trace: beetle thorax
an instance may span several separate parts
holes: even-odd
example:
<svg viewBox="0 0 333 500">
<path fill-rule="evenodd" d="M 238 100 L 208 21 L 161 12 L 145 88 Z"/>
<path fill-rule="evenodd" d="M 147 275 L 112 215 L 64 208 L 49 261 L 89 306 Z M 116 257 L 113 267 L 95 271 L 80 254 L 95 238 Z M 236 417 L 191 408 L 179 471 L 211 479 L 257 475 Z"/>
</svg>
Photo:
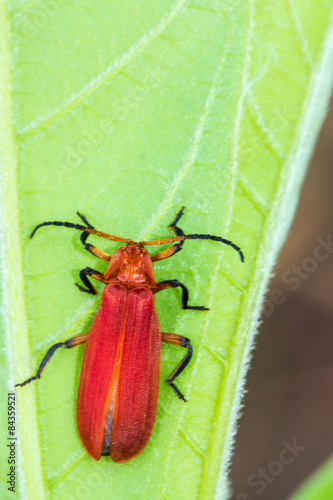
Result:
<svg viewBox="0 0 333 500">
<path fill-rule="evenodd" d="M 154 276 L 152 260 L 147 250 L 136 244 L 131 244 L 116 251 L 111 260 L 107 271 L 104 276 L 105 282 L 118 281 L 129 284 L 144 285 L 150 287 L 156 287 L 156 282 Z"/>
</svg>

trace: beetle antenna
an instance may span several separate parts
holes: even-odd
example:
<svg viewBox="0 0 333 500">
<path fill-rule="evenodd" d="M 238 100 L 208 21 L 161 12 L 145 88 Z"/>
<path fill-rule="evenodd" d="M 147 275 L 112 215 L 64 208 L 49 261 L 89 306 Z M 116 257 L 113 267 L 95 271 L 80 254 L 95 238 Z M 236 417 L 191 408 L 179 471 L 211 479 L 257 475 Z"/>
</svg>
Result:
<svg viewBox="0 0 333 500">
<path fill-rule="evenodd" d="M 178 242 L 183 242 L 184 240 L 197 239 L 210 240 L 217 241 L 230 246 L 238 252 L 241 262 L 244 262 L 244 257 L 243 253 L 239 247 L 229 240 L 225 239 L 221 237 L 207 234 L 192 234 L 188 235 L 182 234 L 175 237 L 160 239 L 158 240 L 142 241 L 139 243 L 143 246 L 154 245 L 160 245 L 173 243 Z M 166 252 L 164 258 L 171 256 L 170 252 Z M 162 260 L 161 258 L 157 258 L 156 254 L 152 260 Z M 162 253 L 157 255 L 159 256 L 163 254 Z"/>
<path fill-rule="evenodd" d="M 207 234 L 189 234 L 191 235 L 186 235 L 185 234 L 184 239 L 200 239 L 205 240 L 209 239 L 210 240 L 217 241 L 230 246 L 238 252 L 241 262 L 244 262 L 244 255 L 240 248 L 241 247 L 239 247 L 229 240 L 225 239 L 221 237 Z"/>
<path fill-rule="evenodd" d="M 63 226 L 65 227 L 77 229 L 83 231 L 89 229 L 85 226 L 68 222 L 54 221 L 50 221 L 48 222 L 44 222 L 36 226 L 32 232 L 30 236 L 30 240 L 34 236 L 38 229 L 44 226 Z"/>
<path fill-rule="evenodd" d="M 129 244 L 134 243 L 132 239 L 128 239 L 120 237 L 99 231 L 95 229 L 89 225 L 89 227 L 78 224 L 75 224 L 70 222 L 52 221 L 47 221 L 49 222 L 44 222 L 36 226 L 30 235 L 30 239 L 33 237 L 38 229 L 44 226 L 61 226 L 65 227 L 72 228 L 82 231 L 89 234 L 93 234 L 112 241 L 115 241 Z"/>
</svg>

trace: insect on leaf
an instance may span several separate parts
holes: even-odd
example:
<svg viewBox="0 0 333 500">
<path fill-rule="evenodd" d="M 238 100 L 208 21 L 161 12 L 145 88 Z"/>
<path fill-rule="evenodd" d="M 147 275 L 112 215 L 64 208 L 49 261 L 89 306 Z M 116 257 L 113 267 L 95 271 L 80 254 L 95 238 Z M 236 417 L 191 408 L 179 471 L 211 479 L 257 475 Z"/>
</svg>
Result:
<svg viewBox="0 0 333 500">
<path fill-rule="evenodd" d="M 278 253 L 291 222 L 307 162 L 324 115 L 332 79 L 332 2 L 303 0 L 235 0 L 149 0 L 64 2 L 60 0 L 0 0 L 0 109 L 2 322 L 1 385 L 3 404 L 15 384 L 33 374 L 47 349 L 54 343 L 88 331 L 100 299 L 83 294 L 74 285 L 80 269 L 88 266 L 104 272 L 106 264 L 87 253 L 79 242 L 79 232 L 64 228 L 44 228 L 29 241 L 33 226 L 45 220 L 79 221 L 75 211 L 83 212 L 97 229 L 136 240 L 172 236 L 167 227 L 183 204 L 187 207 L 180 226 L 185 233 L 211 233 L 233 240 L 245 253 L 244 265 L 234 250 L 214 241 L 187 241 L 175 257 L 155 264 L 157 280 L 178 279 L 189 287 L 191 304 L 211 307 L 209 312 L 181 310 L 179 290 L 165 290 L 155 298 L 162 330 L 190 337 L 195 355 L 177 384 L 189 403 L 180 402 L 164 382 L 184 354 L 182 348 L 163 344 L 158 412 L 152 437 L 143 453 L 131 462 L 114 465 L 107 456 L 95 463 L 83 450 L 76 430 L 75 407 L 83 349 L 57 352 L 40 381 L 16 391 L 17 438 L 16 489 L 26 499 L 193 499 L 227 498 L 229 489 L 227 474 L 245 377 L 265 291 Z M 7 449 L 1 447 L 1 499 L 13 498 L 4 478 L 8 472 Z M 91 241 L 112 254 L 120 245 L 91 237 Z M 7 407 L 1 404 L 1 429 L 7 433 Z"/>
</svg>

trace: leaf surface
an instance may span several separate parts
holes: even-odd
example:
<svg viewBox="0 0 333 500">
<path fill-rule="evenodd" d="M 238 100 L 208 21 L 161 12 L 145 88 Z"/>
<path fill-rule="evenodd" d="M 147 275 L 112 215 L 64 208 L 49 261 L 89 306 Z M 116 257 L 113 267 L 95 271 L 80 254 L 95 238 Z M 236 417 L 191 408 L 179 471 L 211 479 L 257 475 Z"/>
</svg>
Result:
<svg viewBox="0 0 333 500">
<path fill-rule="evenodd" d="M 332 79 L 332 1 L 288 0 L 278 2 L 271 0 L 159 0 L 79 2 L 56 0 L 0 1 L 0 70 L 1 240 L 3 284 L 1 374 L 3 391 L 32 375 L 47 349 L 54 343 L 88 330 L 100 299 L 80 294 L 74 285 L 80 269 L 87 266 L 103 271 L 107 266 L 83 250 L 77 232 L 64 228 L 44 228 L 29 242 L 29 234 L 35 225 L 46 220 L 79 221 L 75 211 L 83 212 L 96 228 L 135 239 L 163 237 L 171 234 L 167 227 L 183 204 L 187 208 L 180 225 L 186 233 L 211 233 L 233 240 L 244 252 L 246 261 L 242 265 L 236 252 L 215 242 L 188 241 L 174 258 L 155 264 L 157 280 L 178 279 L 189 287 L 191 304 L 210 306 L 210 312 L 181 311 L 178 291 L 165 291 L 155 298 L 162 330 L 190 337 L 194 347 L 193 360 L 177 384 L 190 401 L 184 406 L 164 382 L 184 354 L 179 347 L 163 345 L 159 404 L 154 433 L 145 451 L 136 459 L 120 466 L 103 457 L 97 464 L 83 450 L 76 429 L 74 408 L 84 347 L 57 353 L 39 382 L 17 391 L 18 441 L 17 487 L 22 498 L 33 499 L 150 499 L 228 498 L 227 472 L 246 371 L 264 295 L 276 257 L 290 225 L 307 162 L 324 115 Z M 7 450 L 2 450 L 2 498 L 12 498 L 6 488 Z M 118 246 L 92 237 L 91 241 L 112 253 Z M 7 411 L 3 406 L 0 428 L 7 429 Z"/>
<path fill-rule="evenodd" d="M 304 482 L 291 497 L 290 500 L 331 500 L 333 493 L 333 460 L 331 457 L 325 464 L 320 467 L 318 471 L 311 475 L 309 479 Z"/>
</svg>

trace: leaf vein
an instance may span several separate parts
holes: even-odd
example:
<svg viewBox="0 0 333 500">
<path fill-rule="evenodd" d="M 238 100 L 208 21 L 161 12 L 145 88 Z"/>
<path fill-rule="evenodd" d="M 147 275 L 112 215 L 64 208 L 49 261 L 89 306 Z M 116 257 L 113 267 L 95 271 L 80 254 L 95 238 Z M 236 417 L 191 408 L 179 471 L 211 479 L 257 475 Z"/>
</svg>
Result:
<svg viewBox="0 0 333 500">
<path fill-rule="evenodd" d="M 110 64 L 107 69 L 88 83 L 77 93 L 73 94 L 69 100 L 63 104 L 61 108 L 53 112 L 48 116 L 38 122 L 34 120 L 17 131 L 23 140 L 24 140 L 44 130 L 54 124 L 59 120 L 70 113 L 99 90 L 122 70 L 135 60 L 140 54 L 146 50 L 153 41 L 165 31 L 172 22 L 179 14 L 183 8 L 187 0 L 177 0 L 169 13 L 161 19 L 161 21 L 147 34 L 142 37 L 137 44 L 132 47 L 118 60 Z"/>
<path fill-rule="evenodd" d="M 305 36 L 303 30 L 299 15 L 294 4 L 293 0 L 287 0 L 287 2 L 291 15 L 292 20 L 296 28 L 296 32 L 300 45 L 303 54 L 307 62 L 312 69 L 313 67 L 313 59 L 310 50 L 308 41 Z"/>
<path fill-rule="evenodd" d="M 238 179 L 238 183 L 240 187 L 243 191 L 248 197 L 251 201 L 255 208 L 263 215 L 267 215 L 269 209 L 267 203 L 262 198 L 255 188 L 254 188 L 245 175 L 240 174 Z"/>
</svg>

